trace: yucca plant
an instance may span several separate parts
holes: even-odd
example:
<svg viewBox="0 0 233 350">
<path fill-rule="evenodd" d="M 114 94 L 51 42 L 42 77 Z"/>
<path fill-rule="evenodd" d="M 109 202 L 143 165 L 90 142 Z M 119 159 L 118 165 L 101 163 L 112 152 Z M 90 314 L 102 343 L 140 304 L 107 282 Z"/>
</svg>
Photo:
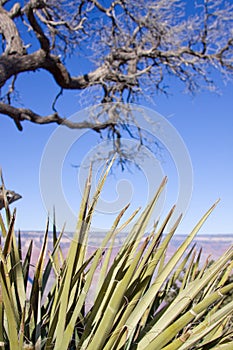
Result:
<svg viewBox="0 0 233 350">
<path fill-rule="evenodd" d="M 67 256 L 62 251 L 61 239 L 64 231 L 57 234 L 55 222 L 53 228 L 53 249 L 49 255 L 47 249 L 49 229 L 47 225 L 42 246 L 33 277 L 32 287 L 29 288 L 29 272 L 32 255 L 32 241 L 23 259 L 21 248 L 21 235 L 16 236 L 14 229 L 15 211 L 11 214 L 6 200 L 5 203 L 6 221 L 0 216 L 0 222 L 2 234 L 2 244 L 0 252 L 0 282 L 1 286 L 0 309 L 0 348 L 13 350 L 22 349 L 64 350 L 68 349 L 91 350 L 131 350 L 216 349 L 233 349 L 233 329 L 232 322 L 233 300 L 223 302 L 232 290 L 231 273 L 233 265 L 233 250 L 231 246 L 217 261 L 200 265 L 201 253 L 195 251 L 194 246 L 190 246 L 196 234 L 216 205 L 212 206 L 202 218 L 170 259 L 166 259 L 166 253 L 171 239 L 179 224 L 180 218 L 168 233 L 164 234 L 167 225 L 173 214 L 174 207 L 159 227 L 158 221 L 151 232 L 145 236 L 148 222 L 160 195 L 166 185 L 165 178 L 153 199 L 138 219 L 115 257 L 111 259 L 115 239 L 118 233 L 122 231 L 135 216 L 137 211 L 121 224 L 122 218 L 128 206 L 123 209 L 116 219 L 100 245 L 91 256 L 87 254 L 88 237 L 92 218 L 101 191 L 111 166 L 110 164 L 100 179 L 97 189 L 92 199 L 90 198 L 91 180 L 91 170 L 87 181 L 78 217 L 76 229 Z M 89 308 L 85 307 L 90 288 L 95 289 L 95 295 Z M 98 283 L 93 284 L 93 277 L 98 278 Z M 48 286 L 53 278 L 52 288 Z"/>
</svg>

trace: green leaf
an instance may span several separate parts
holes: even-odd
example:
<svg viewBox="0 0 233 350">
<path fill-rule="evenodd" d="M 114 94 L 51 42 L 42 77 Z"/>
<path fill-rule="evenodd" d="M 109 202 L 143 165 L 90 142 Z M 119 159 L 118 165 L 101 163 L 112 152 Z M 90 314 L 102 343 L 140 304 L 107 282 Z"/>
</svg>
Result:
<svg viewBox="0 0 233 350">
<path fill-rule="evenodd" d="M 10 349 L 18 349 L 18 324 L 16 316 L 16 310 L 14 305 L 12 301 L 12 297 L 10 295 L 11 292 L 6 282 L 5 270 L 3 264 L 3 262 L 0 262 L 0 277 L 2 296 L 3 303 L 4 309 L 4 313 L 6 314 L 7 328 L 5 328 L 7 335 L 9 341 Z"/>
</svg>

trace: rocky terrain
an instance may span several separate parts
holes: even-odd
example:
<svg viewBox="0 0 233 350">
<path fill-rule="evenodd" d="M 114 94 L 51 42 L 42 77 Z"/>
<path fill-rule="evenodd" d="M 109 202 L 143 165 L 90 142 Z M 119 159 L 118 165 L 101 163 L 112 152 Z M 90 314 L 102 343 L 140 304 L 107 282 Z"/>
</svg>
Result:
<svg viewBox="0 0 233 350">
<path fill-rule="evenodd" d="M 216 259 L 233 244 L 233 234 L 223 235 L 222 234 L 216 235 L 197 235 L 194 241 L 196 245 L 196 250 L 202 249 L 202 262 L 208 257 L 211 259 Z M 25 231 L 21 232 L 22 244 L 22 251 L 25 252 L 30 243 L 31 239 L 33 242 L 33 262 L 36 263 L 43 240 L 44 233 L 41 231 Z M 106 232 L 97 232 L 91 233 L 88 245 L 88 252 L 91 253 L 98 247 L 99 247 Z M 169 246 L 167 253 L 168 257 L 174 254 L 177 249 L 182 243 L 186 237 L 183 235 L 175 235 L 172 240 Z M 72 233 L 68 233 L 63 235 L 61 243 L 62 248 L 65 254 L 67 253 L 72 239 Z M 121 245 L 124 244 L 124 240 L 127 234 L 122 232 L 117 238 L 114 247 L 113 254 L 116 253 Z M 49 233 L 49 240 L 48 249 L 51 250 L 52 248 L 52 233 Z"/>
<path fill-rule="evenodd" d="M 197 236 L 194 242 L 197 254 L 199 250 L 202 247 L 201 263 L 204 264 L 206 260 L 217 259 L 220 255 L 226 251 L 233 242 L 233 235 L 201 235 Z M 33 243 L 33 252 L 29 277 L 30 284 L 29 285 L 29 291 L 33 279 L 33 275 L 43 241 L 44 233 L 39 231 L 25 231 L 21 232 L 22 250 L 24 256 L 32 239 Z M 99 247 L 103 238 L 106 233 L 101 232 L 91 234 L 87 249 L 88 255 L 94 252 L 97 247 Z M 175 235 L 170 243 L 167 253 L 167 259 L 172 256 L 185 239 L 185 235 Z M 99 270 L 97 270 L 95 274 L 93 283 L 87 298 L 86 307 L 88 311 L 95 297 L 95 286 L 98 280 L 98 274 Z M 66 255 L 69 249 L 72 238 L 72 234 L 64 234 L 61 243 L 63 253 Z M 118 236 L 112 254 L 112 260 L 123 243 L 127 233 L 123 233 Z M 48 251 L 52 251 L 53 241 L 52 233 L 49 233 Z M 49 282 L 48 289 L 53 285 L 53 278 L 51 275 Z"/>
</svg>

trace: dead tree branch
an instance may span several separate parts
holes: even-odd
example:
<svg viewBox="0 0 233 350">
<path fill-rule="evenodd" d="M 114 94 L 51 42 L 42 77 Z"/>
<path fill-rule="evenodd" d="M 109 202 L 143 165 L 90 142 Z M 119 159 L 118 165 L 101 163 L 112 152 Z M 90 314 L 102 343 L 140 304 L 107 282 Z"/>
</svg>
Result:
<svg viewBox="0 0 233 350">
<path fill-rule="evenodd" d="M 214 85 L 210 71 L 215 69 L 230 80 L 233 74 L 233 5 L 219 0 L 202 0 L 196 8 L 194 15 L 188 17 L 185 11 L 186 1 L 168 0 L 148 0 L 141 2 L 134 0 L 117 0 L 109 2 L 107 6 L 103 0 L 73 0 L 67 3 L 60 0 L 28 0 L 24 2 L 15 2 L 10 10 L 8 1 L 1 0 L 0 5 L 0 36 L 2 44 L 0 51 L 0 86 L 2 94 L 0 106 L 0 113 L 13 119 L 20 131 L 25 120 L 38 124 L 57 123 L 72 128 L 88 128 L 98 131 L 109 128 L 112 138 L 116 141 L 115 146 L 119 148 L 120 134 L 116 127 L 117 122 L 125 124 L 122 120 L 114 121 L 114 127 L 111 120 L 103 123 L 96 119 L 92 122 L 86 121 L 74 124 L 64 117 L 61 117 L 55 109 L 56 96 L 53 104 L 49 106 L 47 116 L 42 116 L 39 111 L 19 107 L 11 97 L 15 90 L 16 80 L 18 76 L 27 72 L 36 72 L 47 71 L 58 86 L 59 91 L 70 90 L 91 90 L 97 88 L 99 93 L 94 95 L 98 102 L 132 101 L 147 88 L 151 95 L 157 92 L 166 93 L 166 77 L 172 75 L 182 82 L 191 93 L 204 87 L 213 89 Z M 66 61 L 67 57 L 82 54 L 86 62 L 87 72 L 73 75 L 73 68 Z M 14 79 L 9 91 L 7 86 L 9 79 Z M 76 68 L 81 60 L 81 56 L 77 56 Z"/>
</svg>

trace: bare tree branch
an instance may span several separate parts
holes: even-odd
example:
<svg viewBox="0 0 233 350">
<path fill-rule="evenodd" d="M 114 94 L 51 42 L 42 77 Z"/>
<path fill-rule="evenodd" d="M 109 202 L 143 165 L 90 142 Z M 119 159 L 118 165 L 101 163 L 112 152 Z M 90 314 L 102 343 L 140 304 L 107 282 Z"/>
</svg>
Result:
<svg viewBox="0 0 233 350">
<path fill-rule="evenodd" d="M 0 112 L 13 119 L 20 131 L 24 120 L 39 124 L 57 123 L 73 128 L 89 128 L 99 131 L 107 128 L 115 141 L 114 146 L 119 149 L 120 135 L 117 123 L 124 124 L 123 120 L 110 120 L 105 123 L 96 120 L 73 124 L 59 115 L 55 108 L 56 101 L 60 93 L 54 99 L 53 105 L 49 107 L 47 117 L 29 109 L 11 105 L 14 100 L 10 97 L 14 94 L 17 76 L 26 72 L 48 71 L 60 90 L 86 90 L 93 91 L 98 102 L 109 102 L 120 101 L 131 102 L 145 90 L 152 95 L 157 92 L 166 93 L 166 77 L 171 75 L 183 82 L 188 91 L 194 92 L 204 87 L 213 89 L 214 85 L 210 71 L 215 69 L 230 80 L 233 74 L 233 5 L 226 1 L 216 0 L 201 0 L 196 8 L 195 14 L 188 17 L 185 12 L 185 1 L 171 0 L 147 0 L 140 2 L 133 0 L 118 0 L 106 2 L 101 0 L 74 0 L 67 2 L 60 0 L 26 0 L 23 6 L 14 0 L 11 10 L 7 1 L 1 0 L 0 5 L 0 36 L 2 43 L 0 54 L 0 86 L 2 93 Z M 82 52 L 90 68 L 86 73 L 74 74 L 66 62 L 67 56 L 77 54 L 77 67 Z M 14 78 L 10 90 L 6 88 L 8 81 Z M 93 89 L 98 87 L 98 94 Z M 55 113 L 50 114 L 51 108 Z"/>
<path fill-rule="evenodd" d="M 0 33 L 4 38 L 6 43 L 5 47 L 4 54 L 8 55 L 12 55 L 16 54 L 18 55 L 22 55 L 24 50 L 23 49 L 22 41 L 16 26 L 12 19 L 12 14 L 7 12 L 1 5 L 0 8 Z"/>
<path fill-rule="evenodd" d="M 80 122 L 73 122 L 68 119 L 63 118 L 58 115 L 58 113 L 54 113 L 46 116 L 41 116 L 29 109 L 21 108 L 17 108 L 12 106 L 8 104 L 0 103 L 0 113 L 8 116 L 13 119 L 17 127 L 21 132 L 22 128 L 21 122 L 25 120 L 29 121 L 33 123 L 42 125 L 43 124 L 48 124 L 55 123 L 59 125 L 63 124 L 63 125 L 68 127 L 72 129 L 91 129 L 97 132 L 99 132 L 104 129 L 109 128 L 115 128 L 115 123 L 111 119 L 105 122 L 98 122 L 94 123 L 86 121 Z"/>
<path fill-rule="evenodd" d="M 34 8 L 42 8 L 45 6 L 42 1 L 36 1 L 38 0 L 34 1 L 31 1 L 27 4 L 23 10 L 27 16 L 28 20 L 40 43 L 41 49 L 45 51 L 47 53 L 49 53 L 50 47 L 50 42 L 43 30 L 37 21 L 34 15 Z"/>
<path fill-rule="evenodd" d="M 57 84 L 61 87 L 65 89 L 75 89 L 79 90 L 100 82 L 103 77 L 107 71 L 105 66 L 98 68 L 92 72 L 88 74 L 77 77 L 71 77 L 68 71 L 65 66 L 61 61 L 59 57 L 54 55 L 46 55 L 45 51 L 40 49 L 31 54 L 20 56 L 14 55 L 7 57 L 3 54 L 0 58 L 0 88 L 4 85 L 9 78 L 20 73 L 26 72 L 35 71 L 39 69 L 43 69 L 51 73 Z"/>
</svg>

